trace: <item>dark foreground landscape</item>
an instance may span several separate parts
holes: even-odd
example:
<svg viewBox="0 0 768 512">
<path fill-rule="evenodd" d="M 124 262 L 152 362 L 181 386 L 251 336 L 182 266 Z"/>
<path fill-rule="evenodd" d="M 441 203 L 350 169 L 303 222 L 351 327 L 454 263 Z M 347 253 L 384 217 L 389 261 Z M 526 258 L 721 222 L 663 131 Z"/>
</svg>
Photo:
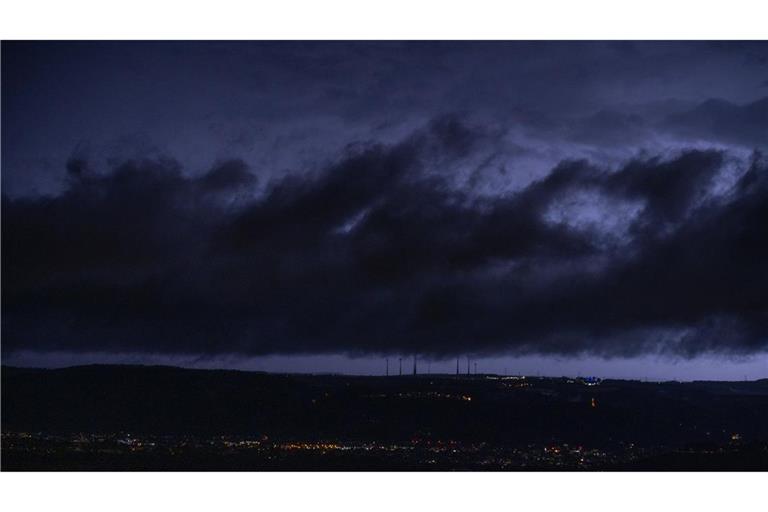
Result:
<svg viewBox="0 0 768 512">
<path fill-rule="evenodd" d="M 51 370 L 2 367 L 2 470 L 768 470 L 768 379 L 750 382 L 645 383 L 636 381 L 485 375 L 434 375 L 371 377 L 324 375 L 282 375 L 251 372 L 194 370 L 167 367 L 91 366 Z"/>
</svg>

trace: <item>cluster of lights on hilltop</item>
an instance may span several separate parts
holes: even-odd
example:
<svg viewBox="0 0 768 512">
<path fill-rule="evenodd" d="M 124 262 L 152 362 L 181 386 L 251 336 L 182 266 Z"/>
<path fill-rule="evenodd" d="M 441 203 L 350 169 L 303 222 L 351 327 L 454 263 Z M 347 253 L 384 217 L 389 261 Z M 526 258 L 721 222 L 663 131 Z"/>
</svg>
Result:
<svg viewBox="0 0 768 512">
<path fill-rule="evenodd" d="M 591 377 L 583 377 L 571 378 L 567 379 L 567 383 L 572 384 L 581 384 L 587 386 L 596 386 L 602 384 L 602 379 L 593 376 Z"/>
</svg>

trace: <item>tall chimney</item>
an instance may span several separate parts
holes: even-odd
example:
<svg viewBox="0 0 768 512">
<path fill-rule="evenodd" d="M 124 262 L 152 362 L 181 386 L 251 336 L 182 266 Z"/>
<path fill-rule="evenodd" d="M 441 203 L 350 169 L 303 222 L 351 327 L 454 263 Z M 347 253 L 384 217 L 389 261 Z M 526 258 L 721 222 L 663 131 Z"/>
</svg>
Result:
<svg viewBox="0 0 768 512">
<path fill-rule="evenodd" d="M 414 376 L 417 375 L 417 357 L 418 356 L 414 355 L 413 366 L 413 374 Z"/>
<path fill-rule="evenodd" d="M 402 357 L 400 357 L 399 360 L 399 376 L 402 376 Z"/>
</svg>

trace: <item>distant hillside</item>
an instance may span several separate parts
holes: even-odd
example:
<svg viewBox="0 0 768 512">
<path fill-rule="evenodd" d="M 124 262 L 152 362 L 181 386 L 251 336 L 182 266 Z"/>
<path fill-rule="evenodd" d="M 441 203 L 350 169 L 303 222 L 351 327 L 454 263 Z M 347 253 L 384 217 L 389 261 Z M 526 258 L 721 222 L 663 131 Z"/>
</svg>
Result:
<svg viewBox="0 0 768 512">
<path fill-rule="evenodd" d="M 214 435 L 234 433 L 285 439 L 320 439 L 409 440 L 415 437 L 518 444 L 558 441 L 597 445 L 621 442 L 678 444 L 728 440 L 733 432 L 747 440 L 768 437 L 768 380 L 743 382 L 647 383 L 632 381 L 606 381 L 594 387 L 559 379 L 506 380 L 491 376 L 463 376 L 371 377 L 288 375 L 232 371 L 195 370 L 166 367 L 118 366 L 86 366 L 51 370 L 2 367 L 2 432 L 127 432 L 161 434 Z"/>
</svg>

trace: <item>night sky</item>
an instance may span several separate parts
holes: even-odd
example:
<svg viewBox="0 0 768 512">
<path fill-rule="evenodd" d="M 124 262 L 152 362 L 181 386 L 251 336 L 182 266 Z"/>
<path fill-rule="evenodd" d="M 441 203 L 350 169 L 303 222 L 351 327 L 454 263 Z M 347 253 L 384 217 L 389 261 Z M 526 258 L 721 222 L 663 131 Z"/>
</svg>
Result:
<svg viewBox="0 0 768 512">
<path fill-rule="evenodd" d="M 156 363 L 288 371 L 384 372 L 384 358 L 420 356 L 422 370 L 455 372 L 456 356 L 478 360 L 478 371 L 558 375 L 579 373 L 623 377 L 734 379 L 768 377 L 768 75 L 768 42 L 3 42 L 2 49 L 2 363 L 53 367 L 94 362 Z"/>
</svg>

